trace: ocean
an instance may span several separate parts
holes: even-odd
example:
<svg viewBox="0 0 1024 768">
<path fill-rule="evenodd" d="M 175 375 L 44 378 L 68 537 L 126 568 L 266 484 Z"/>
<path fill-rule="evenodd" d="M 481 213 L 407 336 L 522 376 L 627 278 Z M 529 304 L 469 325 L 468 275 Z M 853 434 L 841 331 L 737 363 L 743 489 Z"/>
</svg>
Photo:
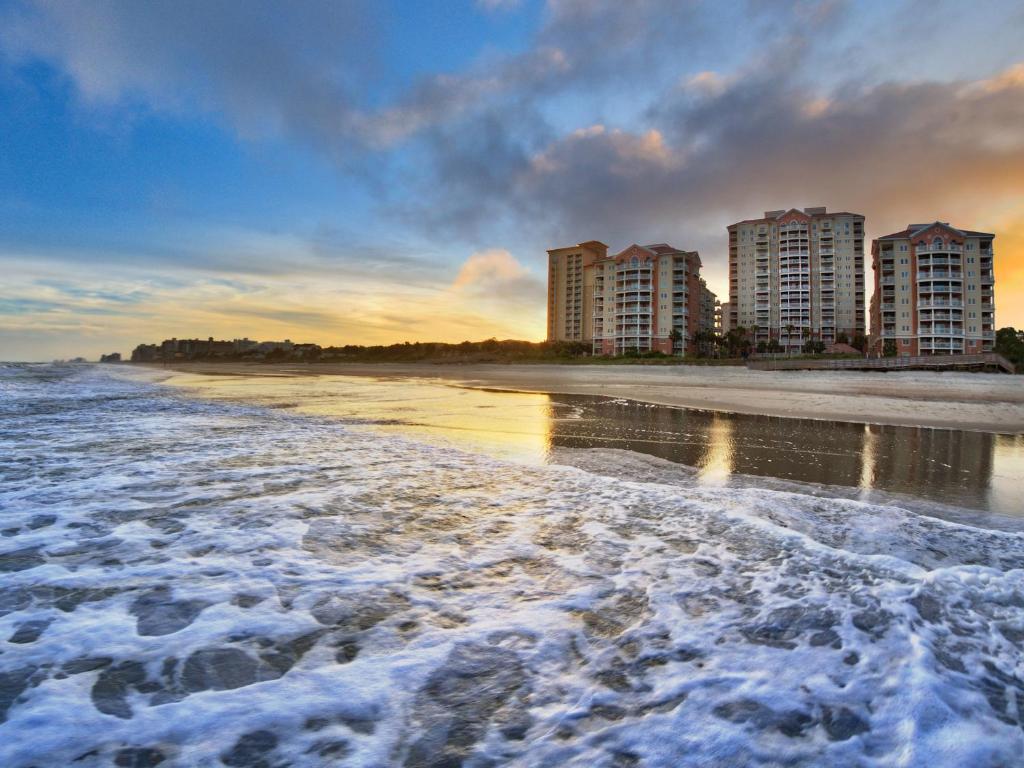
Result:
<svg viewBox="0 0 1024 768">
<path fill-rule="evenodd" d="M 479 392 L 414 381 L 182 377 L 130 366 L 4 365 L 0 375 L 0 766 L 33 766 L 948 766 L 1019 766 L 1024 749 L 1024 520 L 1020 505 L 1020 437 L 728 417 L 588 398 Z"/>
</svg>

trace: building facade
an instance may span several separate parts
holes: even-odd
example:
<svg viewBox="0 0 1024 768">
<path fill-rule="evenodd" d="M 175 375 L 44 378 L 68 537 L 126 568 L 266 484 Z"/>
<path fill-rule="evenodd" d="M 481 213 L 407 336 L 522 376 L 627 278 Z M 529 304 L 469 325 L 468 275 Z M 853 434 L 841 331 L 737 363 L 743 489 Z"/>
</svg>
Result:
<svg viewBox="0 0 1024 768">
<path fill-rule="evenodd" d="M 875 239 L 872 244 L 872 263 L 874 274 L 874 289 L 871 302 L 872 329 L 874 338 L 873 352 L 884 353 L 887 341 L 900 356 L 992 352 L 995 339 L 995 317 L 993 251 L 994 234 L 954 228 L 947 223 L 937 221 L 929 224 L 912 224 L 902 231 Z"/>
<path fill-rule="evenodd" d="M 589 343 L 593 340 L 593 316 L 589 299 L 593 291 L 593 266 L 596 261 L 607 259 L 608 246 L 598 241 L 589 241 L 573 246 L 549 250 L 547 313 L 547 340 L 552 341 L 563 341 Z M 585 285 L 587 278 L 591 283 Z"/>
<path fill-rule="evenodd" d="M 828 213 L 825 207 L 768 211 L 762 218 L 742 221 L 729 226 L 729 316 L 722 326 L 747 329 L 755 343 L 776 340 L 785 350 L 797 350 L 808 340 L 818 340 L 831 345 L 841 333 L 851 339 L 866 332 L 864 297 L 864 215 L 846 212 Z"/>
<path fill-rule="evenodd" d="M 718 329 L 719 334 L 723 336 L 729 332 L 731 328 L 730 322 L 731 316 L 731 306 L 730 302 L 722 302 L 720 306 L 720 317 Z"/>
<path fill-rule="evenodd" d="M 700 278 L 700 259 L 697 252 L 680 250 L 664 243 L 642 246 L 635 244 L 609 257 L 606 245 L 597 241 L 589 241 L 572 247 L 549 250 L 548 319 L 548 339 L 552 341 L 576 341 L 590 344 L 594 354 L 609 355 L 654 351 L 678 355 L 695 352 L 695 333 L 702 328 L 713 329 L 715 298 Z M 710 300 L 710 311 L 702 311 Z"/>
</svg>

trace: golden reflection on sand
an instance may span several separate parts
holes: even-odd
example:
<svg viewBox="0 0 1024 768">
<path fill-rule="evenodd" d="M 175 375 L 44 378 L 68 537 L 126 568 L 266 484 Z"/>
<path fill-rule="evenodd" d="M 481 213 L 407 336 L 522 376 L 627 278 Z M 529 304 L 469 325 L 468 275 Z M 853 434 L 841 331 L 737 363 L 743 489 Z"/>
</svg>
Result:
<svg viewBox="0 0 1024 768">
<path fill-rule="evenodd" d="M 864 497 L 868 491 L 873 489 L 875 482 L 875 467 L 877 458 L 878 438 L 870 424 L 864 424 L 863 446 L 861 456 L 862 466 L 859 486 Z"/>
<path fill-rule="evenodd" d="M 708 442 L 706 449 L 698 465 L 699 471 L 698 476 L 701 483 L 706 485 L 715 486 L 725 485 L 733 471 L 733 457 L 734 445 L 733 440 L 734 420 L 721 414 L 715 413 L 712 418 L 712 422 L 707 432 Z"/>
<path fill-rule="evenodd" d="M 213 376 L 182 373 L 173 375 L 166 383 L 186 388 L 205 398 L 254 403 L 273 408 L 285 408 L 303 414 L 338 417 L 358 428 L 364 426 L 427 438 L 433 441 L 482 450 L 493 455 L 530 463 L 543 463 L 549 451 L 552 423 L 556 417 L 548 394 L 489 391 L 454 387 L 420 379 L 396 379 L 348 376 L 281 376 L 245 375 Z"/>
</svg>

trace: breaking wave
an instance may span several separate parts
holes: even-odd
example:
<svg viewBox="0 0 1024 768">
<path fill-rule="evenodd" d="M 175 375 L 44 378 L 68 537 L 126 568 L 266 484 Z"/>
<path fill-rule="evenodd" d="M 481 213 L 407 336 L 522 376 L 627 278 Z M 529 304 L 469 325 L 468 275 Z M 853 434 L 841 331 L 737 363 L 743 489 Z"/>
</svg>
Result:
<svg viewBox="0 0 1024 768">
<path fill-rule="evenodd" d="M 564 451 L 565 465 L 527 466 L 281 410 L 198 400 L 112 368 L 8 365 L 0 370 L 0 648 L 0 761 L 1 765 L 451 766 L 1011 765 L 1024 753 L 1024 535 L 930 518 L 904 508 L 769 487 L 698 487 L 620 451 Z"/>
</svg>

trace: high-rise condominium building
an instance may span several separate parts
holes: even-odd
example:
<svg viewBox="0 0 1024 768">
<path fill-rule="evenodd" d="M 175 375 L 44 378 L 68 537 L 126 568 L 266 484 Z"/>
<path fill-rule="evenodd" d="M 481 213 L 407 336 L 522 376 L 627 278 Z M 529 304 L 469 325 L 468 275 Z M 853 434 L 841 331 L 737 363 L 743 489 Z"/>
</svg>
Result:
<svg viewBox="0 0 1024 768">
<path fill-rule="evenodd" d="M 864 216 L 848 212 L 828 213 L 825 207 L 768 211 L 763 218 L 743 221 L 729 226 L 729 328 L 743 327 L 753 334 L 755 343 L 775 339 L 786 349 L 796 348 L 812 338 L 831 344 L 841 332 L 849 338 L 865 333 L 864 280 Z"/>
<path fill-rule="evenodd" d="M 565 341 L 590 342 L 593 337 L 593 315 L 592 310 L 593 272 L 591 268 L 596 261 L 606 259 L 608 246 L 598 241 L 588 241 L 574 246 L 549 250 L 547 313 L 548 330 L 547 337 L 549 341 Z"/>
<path fill-rule="evenodd" d="M 594 354 L 606 355 L 621 354 L 631 351 L 660 351 L 666 354 L 683 354 L 696 351 L 694 336 L 705 321 L 712 330 L 714 297 L 700 278 L 700 259 L 697 252 L 686 252 L 663 243 L 644 246 L 634 244 L 617 254 L 608 256 L 606 245 L 597 241 L 588 241 L 574 246 L 549 250 L 548 295 L 548 339 L 555 341 L 577 341 L 591 344 Z M 701 312 L 707 306 L 709 293 L 712 312 Z"/>
<path fill-rule="evenodd" d="M 896 353 L 903 356 L 925 354 L 974 353 L 993 350 L 995 334 L 994 306 L 993 234 L 954 228 L 947 223 L 910 224 L 905 230 L 875 239 L 872 244 L 872 263 L 874 271 L 874 290 L 871 303 L 872 329 L 876 339 L 873 351 L 884 351 L 887 341 L 894 341 Z"/>
</svg>

